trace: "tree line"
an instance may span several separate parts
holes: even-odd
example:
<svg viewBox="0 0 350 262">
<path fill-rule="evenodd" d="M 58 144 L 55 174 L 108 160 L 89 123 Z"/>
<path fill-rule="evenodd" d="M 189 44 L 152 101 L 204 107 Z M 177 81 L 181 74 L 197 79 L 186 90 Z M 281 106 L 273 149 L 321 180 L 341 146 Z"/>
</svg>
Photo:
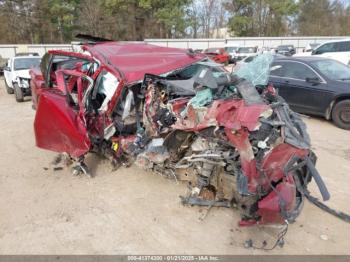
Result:
<svg viewBox="0 0 350 262">
<path fill-rule="evenodd" d="M 77 33 L 89 34 L 105 38 L 120 40 L 138 41 L 148 38 L 208 38 L 229 36 L 287 36 L 300 35 L 304 36 L 341 35 L 350 35 L 350 7 L 345 0 L 0 0 L 0 43 L 66 43 L 72 41 Z"/>
</svg>

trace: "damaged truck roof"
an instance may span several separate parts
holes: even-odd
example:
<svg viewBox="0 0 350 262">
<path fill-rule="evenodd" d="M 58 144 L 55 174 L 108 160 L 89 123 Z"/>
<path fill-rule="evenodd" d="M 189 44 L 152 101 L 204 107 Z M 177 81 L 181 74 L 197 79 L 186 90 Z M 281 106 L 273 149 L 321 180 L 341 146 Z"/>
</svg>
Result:
<svg viewBox="0 0 350 262">
<path fill-rule="evenodd" d="M 118 70 L 122 75 L 126 83 L 131 83 L 142 80 L 144 77 L 145 72 L 153 74 L 163 74 L 183 67 L 201 60 L 206 56 L 204 54 L 190 53 L 184 49 L 162 47 L 149 44 L 130 43 L 110 42 L 100 43 L 91 45 L 88 44 L 83 46 L 83 49 L 90 52 L 95 57 Z"/>
</svg>

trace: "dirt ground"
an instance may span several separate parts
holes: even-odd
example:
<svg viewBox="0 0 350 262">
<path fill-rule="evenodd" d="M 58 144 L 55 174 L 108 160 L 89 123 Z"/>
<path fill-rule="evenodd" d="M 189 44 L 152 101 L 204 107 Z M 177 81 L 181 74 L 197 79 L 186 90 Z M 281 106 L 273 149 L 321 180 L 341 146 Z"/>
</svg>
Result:
<svg viewBox="0 0 350 262">
<path fill-rule="evenodd" d="M 213 208 L 203 222 L 199 220 L 202 210 L 197 207 L 185 207 L 180 204 L 179 195 L 186 193 L 186 186 L 139 169 L 133 166 L 112 172 L 109 163 L 102 161 L 93 155 L 89 155 L 88 163 L 95 175 L 93 179 L 83 176 L 73 176 L 68 168 L 60 171 L 45 170 L 54 157 L 54 153 L 36 148 L 33 130 L 34 113 L 29 97 L 26 102 L 17 103 L 12 95 L 7 95 L 1 78 L 0 90 L 0 254 L 202 254 L 350 254 L 349 244 L 350 226 L 307 202 L 302 213 L 296 222 L 290 225 L 285 240 L 285 246 L 269 252 L 247 249 L 242 246 L 246 239 L 253 239 L 258 246 L 265 239 L 270 246 L 281 227 L 260 227 L 238 228 L 239 214 L 235 209 Z M 350 214 L 350 131 L 340 130 L 325 120 L 312 118 L 305 118 L 315 151 L 319 158 L 317 166 L 325 181 L 332 196 L 329 205 Z M 313 194 L 319 196 L 317 189 L 313 183 L 311 190 Z"/>
</svg>

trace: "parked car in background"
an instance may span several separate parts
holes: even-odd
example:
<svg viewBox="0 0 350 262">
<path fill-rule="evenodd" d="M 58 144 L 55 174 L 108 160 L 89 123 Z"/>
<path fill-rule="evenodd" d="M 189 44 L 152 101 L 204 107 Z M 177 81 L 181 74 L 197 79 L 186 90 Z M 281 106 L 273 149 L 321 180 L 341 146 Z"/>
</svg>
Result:
<svg viewBox="0 0 350 262">
<path fill-rule="evenodd" d="M 234 59 L 236 62 L 241 60 L 249 56 L 253 56 L 257 55 L 258 51 L 258 47 L 240 47 L 236 52 Z"/>
<path fill-rule="evenodd" d="M 203 51 L 203 53 L 207 55 L 209 58 L 218 63 L 227 64 L 229 63 L 230 57 L 228 53 L 226 52 L 224 48 L 208 48 Z"/>
<path fill-rule="evenodd" d="M 277 47 L 276 52 L 278 54 L 286 56 L 291 56 L 295 54 L 296 52 L 295 47 L 292 45 L 281 45 Z"/>
<path fill-rule="evenodd" d="M 342 39 L 340 40 L 335 40 L 324 43 L 320 45 L 313 50 L 310 55 L 315 56 L 319 56 L 333 59 L 338 61 L 346 65 L 350 65 L 350 39 Z"/>
<path fill-rule="evenodd" d="M 5 84 L 7 93 L 11 94 L 15 93 L 15 97 L 17 102 L 22 102 L 25 95 L 31 95 L 30 78 L 29 69 L 39 67 L 41 59 L 39 56 L 29 56 L 16 56 L 8 60 L 7 64 L 4 69 Z"/>
<path fill-rule="evenodd" d="M 309 43 L 303 50 L 303 52 L 297 53 L 292 56 L 298 57 L 303 56 L 310 56 L 313 50 L 319 46 L 321 44 L 317 43 Z"/>
<path fill-rule="evenodd" d="M 272 48 L 268 47 L 262 47 L 258 49 L 258 53 L 264 54 L 269 53 L 275 53 L 275 52 Z"/>
<path fill-rule="evenodd" d="M 321 44 L 319 43 L 310 43 L 305 47 L 304 52 L 311 52 Z"/>
<path fill-rule="evenodd" d="M 271 67 L 269 81 L 279 90 L 279 94 L 287 101 L 293 110 L 301 113 L 322 116 L 333 121 L 336 126 L 345 129 L 350 129 L 350 68 L 339 62 L 334 60 L 320 57 L 308 56 L 310 57 L 280 58 L 275 59 Z"/>
<path fill-rule="evenodd" d="M 226 45 L 225 50 L 230 56 L 229 62 L 231 63 L 235 62 L 234 59 L 234 58 L 239 47 L 235 46 L 227 46 Z"/>
</svg>

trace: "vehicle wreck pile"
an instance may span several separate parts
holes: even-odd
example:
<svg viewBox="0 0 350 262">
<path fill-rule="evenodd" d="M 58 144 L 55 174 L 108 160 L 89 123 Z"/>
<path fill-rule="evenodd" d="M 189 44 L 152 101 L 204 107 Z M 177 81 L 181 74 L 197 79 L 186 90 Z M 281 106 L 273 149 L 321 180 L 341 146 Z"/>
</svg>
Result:
<svg viewBox="0 0 350 262">
<path fill-rule="evenodd" d="M 308 184 L 313 177 L 319 188 L 324 201 L 329 199 L 329 194 L 320 176 L 314 166 L 316 157 L 310 148 L 310 141 L 305 125 L 297 114 L 292 111 L 272 86 L 267 83 L 269 67 L 273 57 L 263 55 L 233 75 L 211 62 L 203 59 L 167 73 L 157 74 L 145 72 L 143 81 L 136 82 L 117 91 L 119 98 L 109 113 L 102 113 L 101 109 L 106 103 L 99 90 L 98 81 L 91 74 L 69 70 L 56 70 L 58 84 L 65 82 L 66 89 L 61 90 L 69 99 L 60 100 L 47 92 L 41 93 L 37 109 L 35 124 L 37 143 L 39 147 L 60 152 L 66 152 L 79 163 L 75 169 L 88 173 L 84 160 L 84 155 L 89 152 L 97 152 L 110 159 L 116 167 L 122 164 L 130 165 L 134 163 L 138 166 L 176 180 L 187 181 L 189 188 L 188 193 L 180 198 L 183 204 L 204 206 L 237 207 L 241 214 L 240 225 L 248 225 L 293 222 L 301 211 Z M 75 135 L 81 142 L 67 145 L 68 133 L 60 132 L 60 125 L 56 123 L 57 141 L 66 141 L 61 144 L 51 144 L 41 136 L 48 131 L 46 120 L 58 112 L 54 107 L 60 103 L 73 104 L 75 115 L 71 120 L 67 120 L 72 114 L 68 114 L 64 121 L 77 129 Z M 105 76 L 104 81 L 120 87 L 123 80 L 114 82 Z"/>
</svg>

